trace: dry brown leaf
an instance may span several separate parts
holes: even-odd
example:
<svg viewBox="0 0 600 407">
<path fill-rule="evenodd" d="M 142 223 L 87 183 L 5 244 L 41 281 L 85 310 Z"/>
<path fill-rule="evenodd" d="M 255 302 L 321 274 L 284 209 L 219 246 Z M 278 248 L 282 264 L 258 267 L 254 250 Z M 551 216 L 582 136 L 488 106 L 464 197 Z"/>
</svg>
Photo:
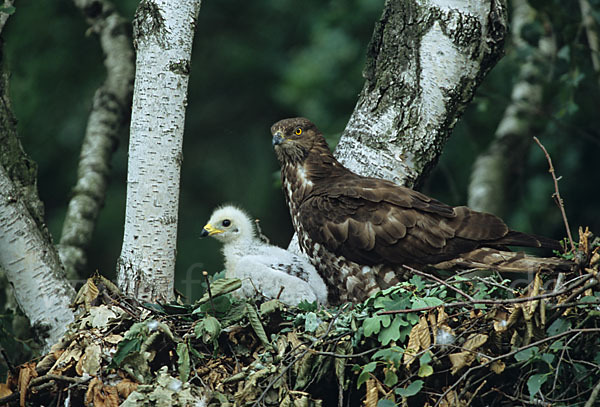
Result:
<svg viewBox="0 0 600 407">
<path fill-rule="evenodd" d="M 61 374 L 70 368 L 78 362 L 82 355 L 83 351 L 80 346 L 80 344 L 75 341 L 73 341 L 68 349 L 62 352 L 62 353 L 55 363 L 51 369 L 49 373 L 56 374 Z"/>
<path fill-rule="evenodd" d="M 507 329 L 514 325 L 520 318 L 522 315 L 522 308 L 519 306 L 515 306 L 510 314 L 510 315 L 507 321 L 506 327 Z"/>
<path fill-rule="evenodd" d="M 365 407 L 377 407 L 378 399 L 378 391 L 376 383 L 377 382 L 373 379 L 371 378 L 367 380 L 366 384 L 366 388 Z"/>
<path fill-rule="evenodd" d="M 448 316 L 443 306 L 442 306 L 438 308 L 438 310 L 437 321 L 438 325 L 444 324 L 447 322 L 448 318 Z"/>
<path fill-rule="evenodd" d="M 89 277 L 86 282 L 79 290 L 72 304 L 76 307 L 83 304 L 86 311 L 88 311 L 91 307 L 92 302 L 98 297 L 99 291 L 94 281 L 94 277 Z"/>
<path fill-rule="evenodd" d="M 502 373 L 505 369 L 506 366 L 505 363 L 500 360 L 498 360 L 491 363 L 490 368 L 494 373 L 498 374 Z"/>
<path fill-rule="evenodd" d="M 428 322 L 425 316 L 421 316 L 419 322 L 416 326 L 419 326 L 418 332 L 421 349 L 428 349 L 431 345 L 431 339 Z"/>
<path fill-rule="evenodd" d="M 472 364 L 475 359 L 476 355 L 474 351 L 487 342 L 488 338 L 488 335 L 482 334 L 472 334 L 462 346 L 465 350 L 461 352 L 451 354 L 448 356 L 450 361 L 452 365 L 451 374 L 454 375 L 461 369 Z"/>
<path fill-rule="evenodd" d="M 123 336 L 122 335 L 114 334 L 110 334 L 103 338 L 104 341 L 111 344 L 116 345 L 123 339 Z"/>
<path fill-rule="evenodd" d="M 435 342 L 435 338 L 437 334 L 438 328 L 438 319 L 435 314 L 432 311 L 428 313 L 429 326 L 430 325 L 434 339 L 434 344 Z"/>
<path fill-rule="evenodd" d="M 469 366 L 473 362 L 475 358 L 475 353 L 466 351 L 451 354 L 449 354 L 448 357 L 452 365 L 451 372 L 452 375 L 455 375 L 458 371 L 464 367 Z"/>
<path fill-rule="evenodd" d="M 86 405 L 92 405 L 95 407 L 118 407 L 119 403 L 119 396 L 116 387 L 104 385 L 100 379 L 96 378 L 91 380 L 85 395 L 85 401 Z"/>
<path fill-rule="evenodd" d="M 26 363 L 18 367 L 19 371 L 18 387 L 20 394 L 20 398 L 19 402 L 21 407 L 25 407 L 25 402 L 27 394 L 28 387 L 30 382 L 33 378 L 37 377 L 38 375 L 35 369 L 36 366 L 35 363 Z"/>
<path fill-rule="evenodd" d="M 102 356 L 102 349 L 100 345 L 94 343 L 86 347 L 83 355 L 76 364 L 75 369 L 78 375 L 82 377 L 85 372 L 91 376 L 95 376 L 99 370 L 101 366 Z"/>
<path fill-rule="evenodd" d="M 8 396 L 12 394 L 13 392 L 8 384 L 4 383 L 0 383 L 0 398 L 3 398 Z"/>
<path fill-rule="evenodd" d="M 138 384 L 134 382 L 127 378 L 125 378 L 116 384 L 116 388 L 119 395 L 122 399 L 126 399 L 131 393 L 137 389 Z"/>
<path fill-rule="evenodd" d="M 470 335 L 463 345 L 462 347 L 467 350 L 475 350 L 487 342 L 488 338 L 488 335 L 484 334 L 476 333 L 478 334 L 474 334 Z"/>
<path fill-rule="evenodd" d="M 408 369 L 415 359 L 417 354 L 421 348 L 421 334 L 422 326 L 421 321 L 417 324 L 411 329 L 407 346 L 403 356 L 403 363 Z"/>
</svg>

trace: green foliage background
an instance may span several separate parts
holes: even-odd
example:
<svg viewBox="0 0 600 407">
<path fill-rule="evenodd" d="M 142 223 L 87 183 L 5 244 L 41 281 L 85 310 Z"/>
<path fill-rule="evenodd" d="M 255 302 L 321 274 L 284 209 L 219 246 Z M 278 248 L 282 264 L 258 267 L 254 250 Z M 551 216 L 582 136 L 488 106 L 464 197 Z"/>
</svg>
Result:
<svg viewBox="0 0 600 407">
<path fill-rule="evenodd" d="M 263 231 L 277 245 L 285 246 L 292 234 L 288 212 L 276 181 L 278 168 L 270 143 L 269 125 L 282 118 L 301 115 L 311 118 L 332 141 L 339 136 L 352 111 L 363 83 L 361 73 L 373 26 L 381 14 L 383 0 L 316 1 L 264 0 L 249 2 L 224 0 L 203 2 L 194 45 L 185 136 L 180 205 L 177 277 L 177 288 L 194 300 L 201 292 L 201 271 L 217 272 L 223 268 L 218 243 L 198 239 L 200 231 L 215 206 L 228 202 L 236 203 L 260 219 Z M 39 165 L 39 186 L 51 232 L 58 241 L 70 191 L 75 182 L 78 155 L 93 94 L 105 75 L 98 39 L 86 34 L 87 24 L 70 1 L 20 0 L 3 34 L 14 108 L 25 149 Z M 543 110 L 539 112 L 539 137 L 553 157 L 571 226 L 586 225 L 600 231 L 597 158 L 600 154 L 600 126 L 598 77 L 593 71 L 577 2 L 534 2 L 545 21 L 527 28 L 533 45 L 543 29 L 553 28 L 560 52 L 547 73 L 550 84 L 545 88 Z M 472 162 L 488 145 L 510 97 L 516 74 L 526 55 L 517 55 L 508 41 L 507 54 L 487 78 L 455 130 L 437 168 L 424 188 L 426 193 L 451 204 L 466 204 L 466 194 Z M 543 155 L 533 144 L 506 199 L 510 209 L 505 217 L 512 228 L 560 238 L 565 234 L 560 214 L 551 197 L 553 187 Z M 90 253 L 89 268 L 112 278 L 122 239 L 125 205 L 127 134 L 123 134 L 112 164 L 111 182 Z M 125 18 L 131 21 L 138 1 L 124 0 L 116 3 Z M 600 1 L 594 0 L 591 4 L 597 12 Z"/>
</svg>

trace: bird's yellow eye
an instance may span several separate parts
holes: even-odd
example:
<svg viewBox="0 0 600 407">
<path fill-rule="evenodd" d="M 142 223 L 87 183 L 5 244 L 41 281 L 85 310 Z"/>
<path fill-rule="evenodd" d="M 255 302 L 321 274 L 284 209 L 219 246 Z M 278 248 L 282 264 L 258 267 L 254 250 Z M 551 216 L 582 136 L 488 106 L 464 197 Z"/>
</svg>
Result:
<svg viewBox="0 0 600 407">
<path fill-rule="evenodd" d="M 294 133 L 297 135 L 301 135 L 302 133 L 302 129 L 299 127 L 295 129 Z"/>
</svg>

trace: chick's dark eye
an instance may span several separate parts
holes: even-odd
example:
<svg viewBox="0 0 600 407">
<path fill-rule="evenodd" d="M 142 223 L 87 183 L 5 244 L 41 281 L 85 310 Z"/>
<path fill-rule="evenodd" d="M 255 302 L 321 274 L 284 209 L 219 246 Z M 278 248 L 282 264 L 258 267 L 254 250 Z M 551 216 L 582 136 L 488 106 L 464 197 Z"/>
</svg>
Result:
<svg viewBox="0 0 600 407">
<path fill-rule="evenodd" d="M 297 135 L 301 135 L 302 133 L 302 129 L 299 127 L 297 127 L 294 131 L 295 134 Z"/>
<path fill-rule="evenodd" d="M 226 227 L 230 226 L 231 222 L 229 219 L 226 219 L 222 221 L 222 225 L 225 227 Z"/>
</svg>

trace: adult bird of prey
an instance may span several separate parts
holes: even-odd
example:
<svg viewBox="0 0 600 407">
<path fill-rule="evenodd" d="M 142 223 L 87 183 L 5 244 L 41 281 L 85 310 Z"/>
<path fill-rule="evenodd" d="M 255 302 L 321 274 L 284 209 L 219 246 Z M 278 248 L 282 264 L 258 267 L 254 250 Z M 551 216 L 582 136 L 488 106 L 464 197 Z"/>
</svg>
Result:
<svg viewBox="0 0 600 407">
<path fill-rule="evenodd" d="M 327 289 L 324 282 L 315 269 L 307 260 L 284 249 L 263 242 L 256 235 L 255 229 L 248 215 L 243 210 L 230 205 L 220 207 L 215 210 L 201 233 L 202 237 L 211 236 L 223 243 L 223 252 L 225 259 L 225 275 L 229 278 L 239 278 L 242 282 L 242 287 L 232 294 L 242 297 L 254 297 L 258 294 L 270 299 L 276 298 L 289 305 L 296 305 L 304 300 L 311 302 L 317 301 L 322 304 L 327 304 Z"/>
<path fill-rule="evenodd" d="M 328 285 L 330 303 L 362 301 L 373 293 L 411 277 L 403 265 L 415 267 L 442 264 L 444 268 L 449 266 L 449 261 L 457 259 L 456 264 L 470 266 L 487 266 L 501 270 L 537 271 L 539 267 L 565 267 L 565 263 L 557 259 L 543 259 L 507 251 L 506 246 L 542 247 L 560 250 L 559 241 L 510 230 L 500 218 L 491 214 L 474 211 L 464 206 L 452 207 L 416 191 L 385 180 L 361 176 L 349 170 L 335 159 L 322 135 L 315 125 L 306 118 L 292 118 L 279 121 L 271 127 L 272 141 L 281 169 L 282 185 L 301 250 L 308 256 Z"/>
</svg>

